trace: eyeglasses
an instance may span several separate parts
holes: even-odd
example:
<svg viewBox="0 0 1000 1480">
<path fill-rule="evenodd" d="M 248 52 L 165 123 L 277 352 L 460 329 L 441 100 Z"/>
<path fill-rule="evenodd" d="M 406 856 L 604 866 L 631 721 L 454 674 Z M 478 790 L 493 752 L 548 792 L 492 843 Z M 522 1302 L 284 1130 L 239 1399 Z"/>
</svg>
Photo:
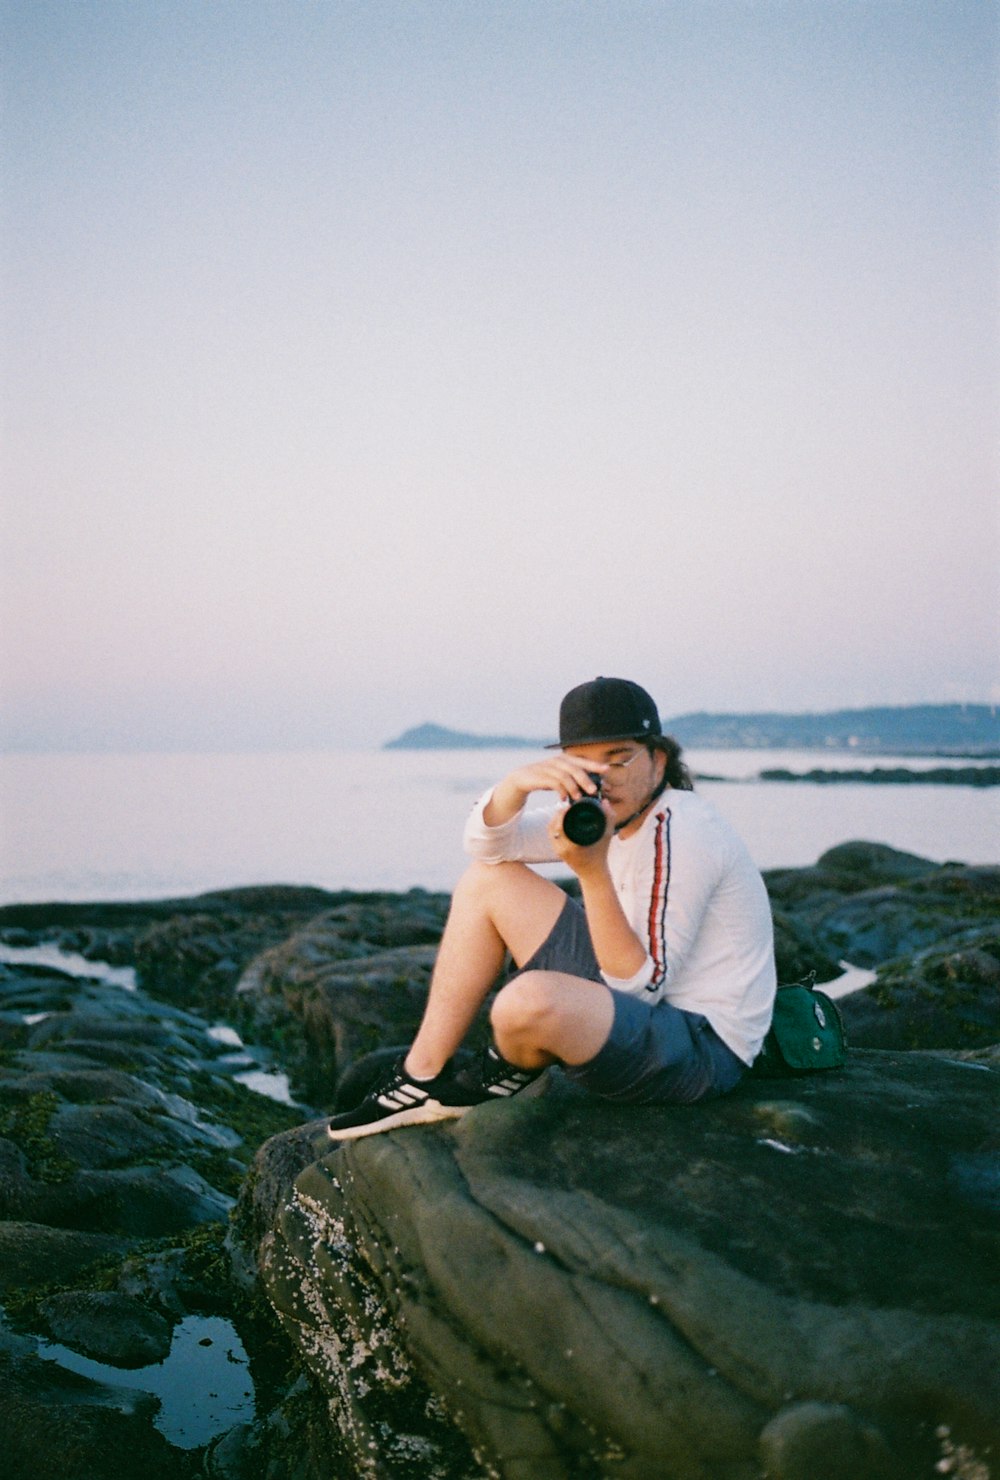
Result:
<svg viewBox="0 0 1000 1480">
<path fill-rule="evenodd" d="M 610 761 L 606 763 L 609 771 L 615 773 L 623 771 L 633 764 L 638 757 L 648 752 L 640 749 L 635 752 L 626 760 L 620 760 Z"/>
</svg>

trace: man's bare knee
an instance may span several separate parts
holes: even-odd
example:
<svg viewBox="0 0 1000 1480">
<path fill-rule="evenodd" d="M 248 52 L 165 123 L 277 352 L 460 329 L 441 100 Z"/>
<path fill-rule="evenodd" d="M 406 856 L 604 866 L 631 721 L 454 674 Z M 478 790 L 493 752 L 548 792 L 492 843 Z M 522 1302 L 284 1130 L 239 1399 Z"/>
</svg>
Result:
<svg viewBox="0 0 1000 1480">
<path fill-rule="evenodd" d="M 543 971 L 528 971 L 519 975 L 500 990 L 492 1005 L 490 1019 L 495 1032 L 502 1035 L 532 1033 L 542 1027 L 550 1020 L 553 1007 L 553 994 L 551 990 L 551 974 Z"/>
<path fill-rule="evenodd" d="M 554 1059 L 573 1064 L 589 1061 L 602 1047 L 610 1034 L 614 1016 L 613 993 L 602 984 L 556 972 L 540 970 L 524 972 L 505 986 L 494 1000 L 491 1017 L 495 1040 L 502 1055 L 525 1067 Z"/>
</svg>

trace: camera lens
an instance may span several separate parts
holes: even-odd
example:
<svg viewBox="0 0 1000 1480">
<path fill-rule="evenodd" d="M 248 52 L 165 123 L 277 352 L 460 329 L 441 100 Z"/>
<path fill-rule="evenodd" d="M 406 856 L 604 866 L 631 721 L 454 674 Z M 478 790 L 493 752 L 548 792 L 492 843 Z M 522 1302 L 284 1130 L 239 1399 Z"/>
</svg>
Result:
<svg viewBox="0 0 1000 1480">
<path fill-rule="evenodd" d="M 606 817 L 600 802 L 594 797 L 588 796 L 579 799 L 570 805 L 563 816 L 563 833 L 576 845 L 586 847 L 596 842 L 603 836 L 606 826 Z"/>
</svg>

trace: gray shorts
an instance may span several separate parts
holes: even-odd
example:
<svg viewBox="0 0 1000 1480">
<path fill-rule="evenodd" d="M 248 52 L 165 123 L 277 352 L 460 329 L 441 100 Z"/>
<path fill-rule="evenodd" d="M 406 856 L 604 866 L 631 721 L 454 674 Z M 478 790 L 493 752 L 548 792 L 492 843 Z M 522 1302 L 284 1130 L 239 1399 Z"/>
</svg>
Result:
<svg viewBox="0 0 1000 1480">
<path fill-rule="evenodd" d="M 704 1016 L 680 1009 L 663 1000 L 651 1004 L 629 993 L 613 990 L 614 1017 L 609 1037 L 594 1059 L 581 1065 L 563 1065 L 567 1076 L 593 1093 L 607 1099 L 627 1103 L 691 1103 L 723 1094 L 736 1086 L 747 1067 L 718 1036 Z M 530 970 L 558 971 L 604 984 L 591 942 L 584 909 L 569 896 L 552 931 L 532 957 L 511 978 Z"/>
</svg>

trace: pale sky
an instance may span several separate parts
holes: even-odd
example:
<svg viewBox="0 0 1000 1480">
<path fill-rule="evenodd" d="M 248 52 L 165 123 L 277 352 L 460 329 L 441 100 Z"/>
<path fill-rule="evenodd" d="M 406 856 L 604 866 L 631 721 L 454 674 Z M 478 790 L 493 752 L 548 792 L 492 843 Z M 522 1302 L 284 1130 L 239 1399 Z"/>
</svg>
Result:
<svg viewBox="0 0 1000 1480">
<path fill-rule="evenodd" d="M 424 719 L 485 732 L 551 733 L 563 690 L 600 672 L 634 677 L 654 692 L 663 714 L 998 699 L 998 8 L 991 0 L 93 0 L 3 0 L 3 372 L 2 743 L 8 748 L 241 749 L 376 745 Z"/>
</svg>

